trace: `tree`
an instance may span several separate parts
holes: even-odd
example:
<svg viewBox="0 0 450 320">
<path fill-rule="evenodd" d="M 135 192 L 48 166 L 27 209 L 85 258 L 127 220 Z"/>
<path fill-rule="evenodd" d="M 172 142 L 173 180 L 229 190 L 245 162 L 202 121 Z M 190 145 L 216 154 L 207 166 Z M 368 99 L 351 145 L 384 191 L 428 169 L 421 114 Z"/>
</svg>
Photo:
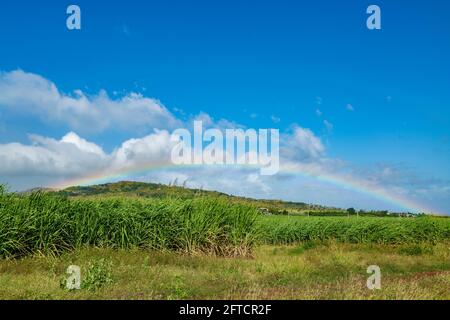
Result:
<svg viewBox="0 0 450 320">
<path fill-rule="evenodd" d="M 349 216 L 351 215 L 355 215 L 356 214 L 356 210 L 353 208 L 349 208 L 348 207 L 347 212 Z"/>
</svg>

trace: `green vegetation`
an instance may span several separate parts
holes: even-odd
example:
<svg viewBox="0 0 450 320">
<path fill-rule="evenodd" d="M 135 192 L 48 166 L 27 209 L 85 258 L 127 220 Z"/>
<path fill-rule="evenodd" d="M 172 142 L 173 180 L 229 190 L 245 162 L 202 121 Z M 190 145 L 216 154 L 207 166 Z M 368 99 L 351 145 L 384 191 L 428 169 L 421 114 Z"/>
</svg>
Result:
<svg viewBox="0 0 450 320">
<path fill-rule="evenodd" d="M 159 198 L 111 197 L 68 198 L 64 195 L 47 192 L 36 192 L 28 194 L 15 194 L 2 192 L 0 196 L 0 257 L 18 257 L 34 253 L 55 254 L 87 246 L 115 248 L 139 248 L 165 250 L 192 253 L 203 253 L 228 256 L 249 256 L 257 243 L 286 244 L 312 240 L 323 241 L 333 239 L 341 242 L 356 243 L 406 243 L 435 242 L 450 239 L 450 219 L 429 217 L 407 218 L 335 217 L 263 216 L 255 207 L 245 203 L 229 201 L 222 197 L 200 196 L 190 199 L 181 199 L 170 197 Z"/>
<path fill-rule="evenodd" d="M 323 241 L 333 239 L 341 242 L 354 243 L 381 243 L 388 244 L 411 243 L 430 242 L 435 243 L 441 241 L 450 239 L 450 219 L 434 217 L 404 218 L 353 217 L 348 218 L 344 217 L 303 217 L 269 216 L 260 219 L 260 226 L 262 231 L 264 242 L 271 244 L 287 244 L 304 241 L 317 240 Z"/>
<path fill-rule="evenodd" d="M 303 210 L 324 210 L 329 208 L 321 206 L 308 204 L 300 202 L 287 202 L 279 200 L 257 200 L 249 198 L 233 196 L 218 192 L 199 189 L 190 189 L 183 186 L 178 186 L 176 181 L 168 185 L 150 183 L 122 181 L 124 182 L 111 183 L 91 186 L 77 186 L 68 188 L 57 192 L 58 194 L 73 198 L 123 197 L 132 198 L 166 198 L 189 199 L 206 196 L 225 200 L 229 202 L 244 204 L 253 206 L 257 208 L 265 207 L 273 214 L 299 213 Z M 39 190 L 51 191 L 47 189 L 41 189 Z"/>
<path fill-rule="evenodd" d="M 59 192 L 39 190 L 20 194 L 8 193 L 0 185 L 0 299 L 254 299 L 340 299 L 345 298 L 390 299 L 450 299 L 450 219 L 442 217 L 389 215 L 385 212 L 362 213 L 353 209 L 343 210 L 296 203 L 249 199 L 178 187 L 124 182 L 99 186 L 70 188 Z M 366 267 L 373 264 L 380 265 L 383 275 L 383 290 L 371 291 L 365 287 L 367 276 Z M 70 265 L 80 266 L 82 275 L 81 290 L 65 290 L 66 269 Z"/>
<path fill-rule="evenodd" d="M 81 288 L 90 291 L 97 291 L 103 287 L 113 283 L 112 271 L 113 265 L 110 260 L 108 261 L 104 258 L 93 262 L 89 262 L 85 277 L 83 279 Z"/>
<path fill-rule="evenodd" d="M 415 216 L 410 213 L 396 213 L 385 211 L 365 211 L 361 210 L 357 211 L 353 208 L 345 209 L 328 207 L 300 202 L 293 202 L 277 200 L 259 200 L 248 198 L 229 195 L 220 192 L 186 188 L 184 182 L 180 187 L 176 179 L 175 181 L 168 185 L 150 183 L 126 181 L 90 186 L 75 186 L 63 190 L 57 191 L 58 194 L 72 198 L 103 198 L 107 197 L 148 198 L 164 198 L 189 199 L 206 196 L 225 200 L 229 202 L 248 205 L 256 208 L 263 212 L 275 215 L 323 216 L 359 216 L 382 217 Z M 30 191 L 44 191 L 49 192 L 49 189 L 39 189 Z"/>
<path fill-rule="evenodd" d="M 410 245 L 352 244 L 330 242 L 307 243 L 293 245 L 266 245 L 255 248 L 253 259 L 238 257 L 232 259 L 205 255 L 188 255 L 150 250 L 94 248 L 78 249 L 57 257 L 37 255 L 19 259 L 0 259 L 0 299 L 443 299 L 450 300 L 450 257 L 449 242 L 423 246 L 433 248 L 410 256 L 403 251 Z M 69 265 L 81 266 L 81 290 L 66 290 L 59 287 L 61 277 L 67 277 L 66 270 Z M 368 290 L 366 286 L 368 265 L 379 265 L 382 273 L 381 290 Z M 90 276 L 92 265 L 105 261 L 99 271 L 94 271 L 95 277 Z M 84 285 L 85 280 L 95 285 Z"/>
<path fill-rule="evenodd" d="M 200 198 L 190 200 L 164 199 L 150 199 L 146 200 L 113 198 L 101 199 L 83 199 L 71 200 L 48 193 L 37 192 L 27 195 L 6 194 L 0 195 L 0 257 L 17 257 L 35 253 L 58 254 L 65 251 L 88 246 L 119 248 L 130 248 L 134 247 L 194 253 L 198 252 L 229 256 L 249 254 L 257 238 L 255 225 L 258 214 L 255 208 L 229 203 L 220 199 Z"/>
</svg>

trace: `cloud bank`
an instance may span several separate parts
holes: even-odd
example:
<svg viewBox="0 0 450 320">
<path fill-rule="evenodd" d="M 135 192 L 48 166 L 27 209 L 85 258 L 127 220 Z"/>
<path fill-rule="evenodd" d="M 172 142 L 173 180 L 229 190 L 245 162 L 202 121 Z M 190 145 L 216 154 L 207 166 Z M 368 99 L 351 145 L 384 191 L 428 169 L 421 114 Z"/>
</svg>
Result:
<svg viewBox="0 0 450 320">
<path fill-rule="evenodd" d="M 108 172 L 112 175 L 117 172 L 125 172 L 137 167 L 170 165 L 170 155 L 173 145 L 170 138 L 171 130 L 180 127 L 191 128 L 193 119 L 202 120 L 206 128 L 246 128 L 242 125 L 225 119 L 216 121 L 207 113 L 190 116 L 188 121 L 177 118 L 160 102 L 137 93 L 131 93 L 115 99 L 110 97 L 104 90 L 94 95 L 88 95 L 78 89 L 71 94 L 62 93 L 54 83 L 41 76 L 19 70 L 0 73 L 0 109 L 15 115 L 27 114 L 48 125 L 55 123 L 69 127 L 68 133 L 60 137 L 48 137 L 44 135 L 30 134 L 27 143 L 12 142 L 0 144 L 0 182 L 7 182 L 15 189 L 25 189 L 33 187 L 58 185 L 68 180 L 78 179 L 96 172 Z M 351 180 L 357 180 L 373 188 L 428 201 L 446 201 L 450 195 L 449 183 L 445 181 L 420 179 L 399 167 L 383 165 L 369 170 L 358 168 L 340 159 L 328 157 L 324 143 L 312 130 L 293 124 L 280 137 L 280 161 L 282 172 L 275 176 L 258 176 L 258 169 L 205 167 L 189 169 L 170 168 L 144 173 L 134 179 L 167 183 L 176 179 L 188 182 L 189 187 L 201 187 L 236 194 L 261 198 L 280 198 L 328 205 L 382 208 L 385 204 L 336 186 L 320 182 L 316 177 L 340 174 Z M 118 144 L 109 152 L 105 151 L 98 142 L 88 141 L 85 136 L 94 133 L 101 133 L 110 130 L 126 132 L 134 136 Z M 301 177 L 289 172 L 302 172 Z"/>
<path fill-rule="evenodd" d="M 88 96 L 80 90 L 75 90 L 72 95 L 60 92 L 54 83 L 38 75 L 16 70 L 16 71 L 0 73 L 0 106 L 14 113 L 33 115 L 46 122 L 61 122 L 67 124 L 70 129 L 83 132 L 100 132 L 110 129 L 117 129 L 136 132 L 145 128 L 176 128 L 182 124 L 179 120 L 157 100 L 145 97 L 137 93 L 132 93 L 115 100 L 109 97 L 106 91 L 102 90 L 96 95 Z"/>
</svg>

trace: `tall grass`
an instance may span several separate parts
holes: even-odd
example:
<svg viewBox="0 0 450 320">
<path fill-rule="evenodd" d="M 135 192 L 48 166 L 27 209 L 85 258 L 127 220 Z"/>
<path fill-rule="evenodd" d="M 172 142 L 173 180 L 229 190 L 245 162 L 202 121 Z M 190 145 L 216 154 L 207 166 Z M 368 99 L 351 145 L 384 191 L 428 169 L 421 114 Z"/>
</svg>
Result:
<svg viewBox="0 0 450 320">
<path fill-rule="evenodd" d="M 444 240 L 450 240 L 450 219 L 446 218 L 421 217 L 419 218 L 390 218 L 368 217 L 352 217 L 348 218 L 344 217 L 262 217 L 259 221 L 259 227 L 261 231 L 263 241 L 272 244 L 285 244 L 313 240 L 320 240 L 320 241 L 333 239 L 341 242 L 356 243 L 376 243 L 393 244 L 427 242 L 436 242 Z"/>
<path fill-rule="evenodd" d="M 253 247 L 258 243 L 285 244 L 313 240 L 334 240 L 353 243 L 382 243 L 391 244 L 429 242 L 437 242 L 443 240 L 450 240 L 450 219 L 425 217 L 417 218 L 325 217 L 312 217 L 260 216 L 255 208 L 244 204 L 232 203 L 221 197 L 202 197 L 191 199 L 181 199 L 171 198 L 153 199 L 121 198 L 70 199 L 50 193 L 34 193 L 27 195 L 9 194 L 0 185 L 0 257 L 18 257 L 34 253 L 53 254 L 88 246 L 115 248 L 143 248 L 191 253 L 203 253 L 228 256 L 250 256 Z"/>
<path fill-rule="evenodd" d="M 254 208 L 241 205 L 231 204 L 219 199 L 200 198 L 191 200 L 163 199 L 145 200 L 112 198 L 89 200 L 70 200 L 47 193 L 35 193 L 28 195 L 5 194 L 0 192 L 0 256 L 21 256 L 38 252 L 56 254 L 64 251 L 86 246 L 92 246 L 118 248 L 127 248 L 136 247 L 163 250 L 172 250 L 193 253 L 198 252 L 222 255 L 249 255 L 257 239 L 257 229 L 255 225 L 258 214 Z"/>
</svg>

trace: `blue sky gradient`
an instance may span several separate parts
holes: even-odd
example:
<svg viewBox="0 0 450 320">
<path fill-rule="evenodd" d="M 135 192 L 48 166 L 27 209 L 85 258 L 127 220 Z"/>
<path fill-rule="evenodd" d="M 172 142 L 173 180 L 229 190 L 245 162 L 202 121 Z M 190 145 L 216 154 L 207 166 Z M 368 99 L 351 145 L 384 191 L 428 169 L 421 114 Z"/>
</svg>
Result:
<svg viewBox="0 0 450 320">
<path fill-rule="evenodd" d="M 65 24 L 68 1 L 5 1 L 0 6 L 0 71 L 7 72 L 19 69 L 38 75 L 55 83 L 61 92 L 70 93 L 78 88 L 87 94 L 97 94 L 101 89 L 121 97 L 133 91 L 158 100 L 181 120 L 204 111 L 215 119 L 225 119 L 254 128 L 278 127 L 282 131 L 288 131 L 295 125 L 310 129 L 323 142 L 328 158 L 342 159 L 360 174 L 372 174 L 380 168 L 396 169 L 395 183 L 411 185 L 417 182 L 417 189 L 438 188 L 438 195 L 431 190 L 420 200 L 441 211 L 450 212 L 449 190 L 450 182 L 450 2 L 446 1 L 306 1 L 173 1 L 82 1 L 73 1 L 82 9 L 82 31 L 68 31 Z M 21 114 L 0 108 L 0 143 L 28 143 L 30 133 L 58 139 L 70 130 L 66 123 L 49 124 L 31 115 Z M 100 132 L 76 132 L 111 153 L 124 140 L 137 137 L 135 133 L 111 129 Z M 376 3 L 382 11 L 382 30 L 366 29 L 366 7 Z M 312 199 L 327 204 L 345 205 L 336 194 L 336 200 Z M 372 208 L 380 203 L 370 204 L 365 195 L 357 206 Z M 153 127 L 140 132 L 140 136 L 151 133 Z M 289 195 L 290 200 L 309 200 Z"/>
</svg>

